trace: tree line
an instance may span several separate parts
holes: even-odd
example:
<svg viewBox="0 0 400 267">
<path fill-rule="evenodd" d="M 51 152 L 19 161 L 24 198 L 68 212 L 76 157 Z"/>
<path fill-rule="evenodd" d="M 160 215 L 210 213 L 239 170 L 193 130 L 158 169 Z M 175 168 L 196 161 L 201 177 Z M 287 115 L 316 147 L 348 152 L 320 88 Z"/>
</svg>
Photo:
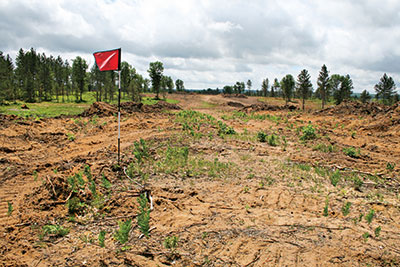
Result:
<svg viewBox="0 0 400 267">
<path fill-rule="evenodd" d="M 227 85 L 223 87 L 222 92 L 226 94 L 243 94 L 270 97 L 282 97 L 287 105 L 294 98 L 299 98 L 302 102 L 303 111 L 305 107 L 305 100 L 313 97 L 321 100 L 321 108 L 324 108 L 326 103 L 332 99 L 338 105 L 344 101 L 352 98 L 353 90 L 353 83 L 350 75 L 344 75 L 336 74 L 330 75 L 325 63 L 321 68 L 317 81 L 317 88 L 314 92 L 311 81 L 311 77 L 308 70 L 304 69 L 300 72 L 296 79 L 289 73 L 279 81 L 276 77 L 271 84 L 268 78 L 263 79 L 260 90 L 251 90 L 252 84 L 251 79 L 246 82 L 248 91 L 245 91 L 245 82 L 236 82 L 233 86 Z M 376 94 L 376 99 L 388 105 L 392 105 L 399 100 L 399 96 L 396 92 L 396 86 L 393 78 L 389 76 L 385 73 L 380 80 L 374 87 Z M 360 100 L 365 103 L 373 97 L 365 89 L 360 95 Z"/>
<path fill-rule="evenodd" d="M 29 50 L 20 49 L 17 55 L 14 63 L 9 55 L 5 55 L 0 50 L 0 103 L 21 101 L 30 102 L 55 101 L 59 102 L 72 101 L 80 102 L 83 101 L 83 93 L 87 91 L 95 92 L 96 101 L 113 101 L 117 94 L 118 89 L 117 82 L 119 78 L 117 72 L 111 71 L 101 72 L 95 63 L 89 71 L 86 60 L 78 56 L 72 60 L 72 66 L 68 61 L 59 57 L 48 56 L 44 53 L 38 53 L 32 48 Z M 165 96 L 166 92 L 172 93 L 176 87 L 176 91 L 184 91 L 184 82 L 178 78 L 175 82 L 170 76 L 163 75 L 164 68 L 162 62 L 154 62 L 150 63 L 148 71 L 151 79 L 145 78 L 140 74 L 129 63 L 125 61 L 121 63 L 121 91 L 124 97 L 128 97 L 133 101 L 140 101 L 140 92 L 155 92 L 158 98 L 160 92 Z"/>
</svg>

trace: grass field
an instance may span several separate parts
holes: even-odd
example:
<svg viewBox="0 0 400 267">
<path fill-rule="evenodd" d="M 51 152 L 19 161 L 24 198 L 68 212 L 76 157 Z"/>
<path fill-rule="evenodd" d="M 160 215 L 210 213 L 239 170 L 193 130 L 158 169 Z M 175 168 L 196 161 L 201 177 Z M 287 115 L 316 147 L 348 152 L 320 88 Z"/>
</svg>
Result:
<svg viewBox="0 0 400 267">
<path fill-rule="evenodd" d="M 10 115 L 16 115 L 22 117 L 56 117 L 62 115 L 77 115 L 81 113 L 86 109 L 92 104 L 96 102 L 95 93 L 91 92 L 86 92 L 83 96 L 83 102 L 77 103 L 71 100 L 63 103 L 54 101 L 49 102 L 33 103 L 29 103 L 18 101 L 14 104 L 6 105 L 0 105 L 0 113 Z M 151 97 L 142 97 L 142 103 L 146 105 L 152 105 L 156 104 L 160 100 L 156 100 Z M 166 98 L 166 102 L 176 104 L 180 101 Z M 131 101 L 129 97 L 122 97 L 121 102 L 126 102 Z M 118 102 L 117 98 L 110 102 L 112 104 L 117 104 Z M 22 109 L 21 106 L 25 105 L 30 109 Z"/>
</svg>

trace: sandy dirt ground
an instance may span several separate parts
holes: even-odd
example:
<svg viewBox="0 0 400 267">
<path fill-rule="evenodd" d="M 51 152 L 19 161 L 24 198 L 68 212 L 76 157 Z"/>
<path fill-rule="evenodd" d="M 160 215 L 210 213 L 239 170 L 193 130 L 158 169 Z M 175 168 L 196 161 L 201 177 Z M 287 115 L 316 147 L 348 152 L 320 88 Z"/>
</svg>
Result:
<svg viewBox="0 0 400 267">
<path fill-rule="evenodd" d="M 400 266 L 400 106 L 389 107 L 349 102 L 322 110 L 298 111 L 296 103 L 285 107 L 283 102 L 269 99 L 182 94 L 168 96 L 179 101 L 177 105 L 161 103 L 153 107 L 143 106 L 132 103 L 125 104 L 121 125 L 122 163 L 117 167 L 116 119 L 114 106 L 98 102 L 80 116 L 36 120 L 0 115 L 0 257 L 0 266 Z M 150 211 L 149 236 L 142 235 L 144 227 L 138 224 L 140 213 L 138 198 L 141 194 L 147 198 Z M 133 221 L 125 243 L 121 242 L 116 234 L 127 220 Z M 306 128 L 314 130 L 305 138 Z M 99 238 L 100 232 L 105 234 L 104 243 Z M 267 141 L 261 143 L 262 132 Z"/>
</svg>

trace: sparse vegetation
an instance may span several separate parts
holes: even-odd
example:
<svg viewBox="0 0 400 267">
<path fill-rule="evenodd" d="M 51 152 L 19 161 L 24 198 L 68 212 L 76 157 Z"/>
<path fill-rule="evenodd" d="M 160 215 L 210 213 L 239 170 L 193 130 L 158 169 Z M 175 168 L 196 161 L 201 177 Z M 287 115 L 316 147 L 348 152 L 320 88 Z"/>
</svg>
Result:
<svg viewBox="0 0 400 267">
<path fill-rule="evenodd" d="M 8 205 L 7 212 L 7 216 L 11 216 L 13 211 L 13 206 L 11 202 L 9 201 L 7 201 L 7 207 Z"/>
<path fill-rule="evenodd" d="M 345 154 L 346 155 L 353 158 L 359 158 L 361 155 L 360 149 L 357 150 L 353 147 L 346 147 L 342 149 Z"/>
<path fill-rule="evenodd" d="M 368 223 L 368 224 L 372 224 L 371 223 L 375 215 L 375 213 L 374 209 L 370 209 L 370 210 L 365 217 L 365 218 Z"/>
<path fill-rule="evenodd" d="M 140 231 L 147 237 L 149 236 L 149 232 L 150 226 L 149 228 L 150 214 L 150 210 L 147 198 L 146 198 L 145 194 L 141 194 L 140 197 L 137 198 L 137 200 L 139 204 L 139 213 L 137 217 L 137 220 Z"/>
<path fill-rule="evenodd" d="M 350 203 L 352 202 L 346 202 L 342 207 L 342 212 L 343 216 L 347 216 L 350 212 L 350 208 L 352 204 Z"/>
<path fill-rule="evenodd" d="M 98 237 L 99 245 L 101 247 L 105 247 L 105 240 L 106 232 L 103 230 L 101 230 Z"/>
<path fill-rule="evenodd" d="M 316 138 L 317 137 L 315 128 L 314 128 L 312 124 L 308 124 L 307 126 L 303 127 L 301 131 L 302 131 L 302 135 L 300 136 L 300 140 L 305 141 L 311 140 Z"/>
<path fill-rule="evenodd" d="M 118 221 L 118 223 L 119 229 L 115 232 L 114 237 L 121 245 L 124 245 L 129 239 L 129 235 L 132 228 L 132 221 L 133 220 L 129 219 L 124 222 L 122 221 Z"/>
</svg>

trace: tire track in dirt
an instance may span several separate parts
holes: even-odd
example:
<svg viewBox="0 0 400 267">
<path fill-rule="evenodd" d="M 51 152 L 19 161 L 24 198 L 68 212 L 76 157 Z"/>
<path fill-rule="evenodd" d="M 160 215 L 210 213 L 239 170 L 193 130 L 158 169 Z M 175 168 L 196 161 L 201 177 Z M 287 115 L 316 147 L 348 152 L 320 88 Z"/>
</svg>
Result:
<svg viewBox="0 0 400 267">
<path fill-rule="evenodd" d="M 105 149 L 115 153 L 115 159 L 108 159 L 116 162 L 117 154 L 116 130 L 117 124 L 114 122 L 110 123 L 102 130 L 91 129 L 95 132 L 86 133 L 81 136 L 80 133 L 75 141 L 69 141 L 66 136 L 60 139 L 61 134 L 57 135 L 57 143 L 52 139 L 36 140 L 36 136 L 43 137 L 43 130 L 47 133 L 51 132 L 51 128 L 56 128 L 57 132 L 68 132 L 68 125 L 61 119 L 49 119 L 39 124 L 34 124 L 32 129 L 32 123 L 21 127 L 27 127 L 31 133 L 29 137 L 18 134 L 25 129 L 16 129 L 14 124 L 7 128 L 3 129 L 0 133 L 4 142 L 5 147 L 20 148 L 9 151 L 0 151 L 0 158 L 8 159 L 0 164 L 4 164 L 4 172 L 0 173 L 2 177 L 0 187 L 0 228 L 6 227 L 18 223 L 18 206 L 25 193 L 31 192 L 34 187 L 39 185 L 42 178 L 49 172 L 54 171 L 66 162 L 71 163 L 97 154 L 101 151 Z M 146 139 L 165 135 L 167 126 L 171 126 L 170 120 L 165 116 L 161 115 L 148 119 L 144 122 L 139 118 L 135 116 L 129 117 L 121 125 L 121 151 L 128 149 L 133 143 L 141 138 Z M 10 217 L 7 215 L 8 211 L 8 203 L 12 203 L 13 211 Z M 36 169 L 38 177 L 34 178 L 32 174 Z M 60 128 L 59 124 L 64 124 L 64 128 Z M 33 145 L 26 144 L 30 142 L 35 144 Z M 160 132 L 160 127 L 164 129 Z"/>
</svg>

